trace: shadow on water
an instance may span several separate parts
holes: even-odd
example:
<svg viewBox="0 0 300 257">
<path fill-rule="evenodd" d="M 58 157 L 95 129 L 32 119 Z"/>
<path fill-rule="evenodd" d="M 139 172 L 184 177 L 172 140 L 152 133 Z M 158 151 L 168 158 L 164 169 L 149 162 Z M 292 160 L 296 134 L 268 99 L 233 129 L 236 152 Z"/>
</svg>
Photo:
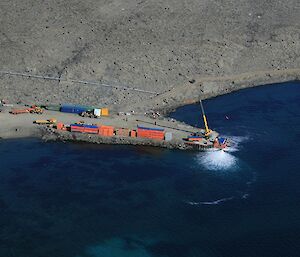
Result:
<svg viewBox="0 0 300 257">
<path fill-rule="evenodd" d="M 192 256 L 247 256 L 297 256 L 300 250 L 299 165 L 299 150 L 296 144 L 300 129 L 300 103 L 299 82 L 244 90 L 204 102 L 210 126 L 231 138 L 233 145 L 230 151 L 208 153 L 173 151 L 162 149 L 121 146 L 104 146 L 80 144 L 43 143 L 33 139 L 0 141 L 1 166 L 0 179 L 0 256 L 37 257 L 63 257 L 168 256 L 173 257 Z M 170 116 L 202 127 L 199 105 L 181 107 Z"/>
</svg>

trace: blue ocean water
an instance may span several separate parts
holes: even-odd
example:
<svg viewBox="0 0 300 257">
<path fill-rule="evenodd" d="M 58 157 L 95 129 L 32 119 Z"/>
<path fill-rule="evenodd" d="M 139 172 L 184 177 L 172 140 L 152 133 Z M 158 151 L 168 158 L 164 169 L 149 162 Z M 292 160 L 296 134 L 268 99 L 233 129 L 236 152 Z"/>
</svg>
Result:
<svg viewBox="0 0 300 257">
<path fill-rule="evenodd" d="M 157 256 L 180 257 L 229 257 L 236 256 L 295 257 L 300 256 L 300 149 L 299 145 L 300 131 L 300 82 L 292 82 L 249 89 L 204 101 L 210 127 L 228 136 L 232 142 L 232 150 L 206 153 L 175 151 L 147 147 L 109 146 L 63 143 L 44 143 L 34 139 L 0 141 L 0 257 L 144 257 Z M 199 105 L 191 105 L 180 108 L 170 116 L 198 126 L 203 126 Z"/>
</svg>

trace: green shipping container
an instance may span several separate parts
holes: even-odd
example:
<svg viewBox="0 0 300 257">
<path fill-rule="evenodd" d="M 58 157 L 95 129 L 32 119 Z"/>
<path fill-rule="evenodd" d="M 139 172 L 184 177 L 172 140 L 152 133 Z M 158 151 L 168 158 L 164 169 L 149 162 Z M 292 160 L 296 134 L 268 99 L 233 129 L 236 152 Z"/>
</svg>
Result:
<svg viewBox="0 0 300 257">
<path fill-rule="evenodd" d="M 93 111 L 95 109 L 101 109 L 99 107 L 91 106 L 84 106 L 82 107 L 86 108 L 87 111 Z"/>
<path fill-rule="evenodd" d="M 45 108 L 45 109 L 53 111 L 60 111 L 61 105 L 47 105 Z"/>
</svg>

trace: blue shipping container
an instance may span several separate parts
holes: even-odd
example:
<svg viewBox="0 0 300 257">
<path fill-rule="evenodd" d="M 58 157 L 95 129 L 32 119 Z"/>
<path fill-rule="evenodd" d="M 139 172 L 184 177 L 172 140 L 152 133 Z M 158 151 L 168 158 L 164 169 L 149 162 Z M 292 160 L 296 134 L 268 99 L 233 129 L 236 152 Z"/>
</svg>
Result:
<svg viewBox="0 0 300 257">
<path fill-rule="evenodd" d="M 81 127 L 88 128 L 98 128 L 98 126 L 96 125 L 80 124 L 71 124 L 71 126 Z"/>
<path fill-rule="evenodd" d="M 138 129 L 147 130 L 160 131 L 164 131 L 164 129 L 160 128 L 153 128 L 143 127 L 138 125 Z"/>
<path fill-rule="evenodd" d="M 73 105 L 62 105 L 60 109 L 61 112 L 69 113 L 73 113 L 80 114 L 83 112 L 85 112 L 87 109 L 85 107 Z"/>
</svg>

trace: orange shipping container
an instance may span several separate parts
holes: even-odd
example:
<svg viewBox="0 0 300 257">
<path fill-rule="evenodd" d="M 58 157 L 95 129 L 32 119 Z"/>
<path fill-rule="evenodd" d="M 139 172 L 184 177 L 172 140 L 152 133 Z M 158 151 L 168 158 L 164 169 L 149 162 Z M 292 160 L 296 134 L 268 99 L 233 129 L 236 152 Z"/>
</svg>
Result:
<svg viewBox="0 0 300 257">
<path fill-rule="evenodd" d="M 114 134 L 114 127 L 110 126 L 101 126 L 99 129 L 99 135 L 104 136 L 113 136 Z"/>
<path fill-rule="evenodd" d="M 97 129 L 95 128 L 84 128 L 84 133 L 87 133 L 98 134 L 98 127 Z"/>
<path fill-rule="evenodd" d="M 114 135 L 112 130 L 107 129 L 103 129 L 102 131 L 101 129 L 100 135 L 103 136 L 113 136 Z"/>
<path fill-rule="evenodd" d="M 64 126 L 65 125 L 61 122 L 58 122 L 60 123 L 56 123 L 58 124 L 56 125 L 58 130 L 62 130 Z"/>
<path fill-rule="evenodd" d="M 102 108 L 101 111 L 101 116 L 109 116 L 109 112 L 108 108 Z"/>
<path fill-rule="evenodd" d="M 188 137 L 188 141 L 199 141 L 203 139 L 204 138 L 196 137 Z"/>
<path fill-rule="evenodd" d="M 130 135 L 132 137 L 136 137 L 136 133 L 137 134 L 135 130 L 131 130 Z"/>
<path fill-rule="evenodd" d="M 107 126 L 103 125 L 98 128 L 100 129 L 107 129 L 114 130 L 114 127 L 112 126 Z"/>
<path fill-rule="evenodd" d="M 123 137 L 128 137 L 130 133 L 130 130 L 125 128 L 120 128 L 116 130 L 116 135 Z"/>
<path fill-rule="evenodd" d="M 164 138 L 164 132 L 162 131 L 146 130 L 138 130 L 137 136 L 139 137 L 152 139 L 163 140 Z"/>
</svg>

